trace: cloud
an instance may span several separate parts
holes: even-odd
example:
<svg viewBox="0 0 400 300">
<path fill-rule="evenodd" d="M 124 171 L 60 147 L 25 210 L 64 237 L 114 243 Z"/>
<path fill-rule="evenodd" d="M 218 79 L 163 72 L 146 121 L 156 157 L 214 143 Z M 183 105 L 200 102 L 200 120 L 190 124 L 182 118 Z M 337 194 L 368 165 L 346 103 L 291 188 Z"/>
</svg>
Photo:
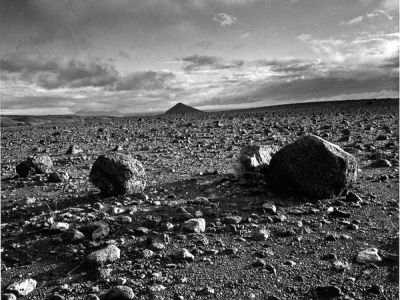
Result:
<svg viewBox="0 0 400 300">
<path fill-rule="evenodd" d="M 1 0 L 0 5 L 0 33 L 8 51 L 16 48 L 33 49 L 51 46 L 57 49 L 73 51 L 96 47 L 106 36 L 110 39 L 118 35 L 143 37 L 146 33 L 164 31 L 177 34 L 183 32 L 190 34 L 208 18 L 207 13 L 234 8 L 241 8 L 251 4 L 255 4 L 258 0 L 214 0 L 210 1 L 198 0 L 183 1 L 179 0 L 157 0 L 135 1 L 120 0 L 112 1 L 84 0 L 57 1 L 49 0 L 27 1 Z M 227 13 L 221 12 L 213 18 L 221 26 L 229 26 L 237 22 L 236 17 Z"/>
<path fill-rule="evenodd" d="M 12 78 L 27 82 L 34 82 L 39 86 L 46 89 L 68 88 L 89 87 L 104 87 L 112 84 L 118 79 L 118 73 L 114 66 L 101 60 L 95 59 L 88 62 L 84 62 L 73 59 L 65 61 L 54 59 L 47 59 L 42 56 L 27 54 L 9 54 L 0 59 L 0 67 L 7 78 Z"/>
<path fill-rule="evenodd" d="M 361 23 L 364 19 L 364 16 L 359 16 L 357 17 L 345 22 L 343 21 L 339 24 L 344 25 L 348 25 L 348 26 L 357 24 Z"/>
<path fill-rule="evenodd" d="M 398 0 L 383 0 L 381 4 L 382 9 L 396 12 L 397 14 L 399 9 L 399 4 Z"/>
<path fill-rule="evenodd" d="M 59 66 L 57 62 L 49 60 L 45 60 L 43 57 L 39 57 L 34 55 L 26 54 L 21 55 L 13 54 L 9 54 L 3 56 L 0 60 L 0 69 L 5 73 L 20 73 L 24 72 L 29 74 L 38 72 L 42 71 L 46 72 L 49 71 L 51 72 L 59 68 Z"/>
<path fill-rule="evenodd" d="M 268 67 L 273 72 L 275 77 L 288 78 L 300 77 L 303 78 L 310 76 L 316 76 L 321 73 L 325 72 L 329 67 L 329 66 L 323 63 L 319 59 L 310 60 L 306 59 L 286 58 L 288 59 L 270 60 L 258 60 L 254 62 L 257 66 L 261 66 Z"/>
<path fill-rule="evenodd" d="M 345 95 L 351 95 L 357 99 L 372 97 L 398 96 L 399 83 L 398 58 L 389 55 L 386 59 L 377 61 L 373 64 L 362 61 L 354 61 L 354 63 L 343 63 L 336 61 L 324 61 L 320 59 L 308 59 L 290 58 L 271 60 L 264 59 L 249 61 L 243 61 L 240 67 L 233 68 L 229 75 L 217 78 L 208 78 L 207 96 L 194 98 L 192 104 L 197 106 L 226 108 L 243 107 L 250 104 L 263 105 L 274 103 L 286 103 L 319 99 L 350 99 Z M 341 46 L 344 42 L 332 42 Z M 371 37 L 365 39 L 371 42 Z M 360 40 L 361 45 L 365 42 Z"/>
<path fill-rule="evenodd" d="M 248 32 L 244 33 L 240 36 L 241 39 L 245 39 L 249 37 L 250 35 L 250 33 Z"/>
<path fill-rule="evenodd" d="M 237 19 L 235 16 L 227 14 L 228 13 L 218 13 L 217 15 L 213 17 L 213 20 L 219 24 L 219 26 L 223 27 L 228 26 L 234 25 L 237 21 Z"/>
<path fill-rule="evenodd" d="M 111 63 L 106 62 L 96 59 L 91 60 L 88 62 L 79 61 L 74 59 L 66 61 L 53 59 L 49 60 L 39 56 L 11 54 L 0 59 L 0 66 L 6 78 L 19 80 L 23 83 L 32 83 L 43 89 L 50 90 L 65 88 L 88 88 L 92 87 L 115 91 L 132 90 L 153 90 L 166 88 L 169 82 L 175 78 L 174 73 L 161 71 L 157 72 L 153 71 L 136 72 L 122 76 L 119 73 Z"/>
<path fill-rule="evenodd" d="M 119 53 L 119 56 L 125 59 L 129 60 L 133 59 L 132 58 L 129 53 L 126 52 L 122 50 L 119 50 L 118 55 Z"/>
<path fill-rule="evenodd" d="M 152 90 L 163 89 L 167 88 L 171 81 L 171 80 L 175 79 L 175 75 L 171 72 L 164 72 L 146 71 L 144 72 L 139 72 L 128 75 L 119 79 L 116 83 L 113 89 L 117 91 L 138 90 Z"/>
<path fill-rule="evenodd" d="M 128 74 L 122 74 L 117 71 L 113 62 L 96 59 L 78 60 L 50 58 L 26 53 L 17 53 L 5 55 L 0 58 L 0 66 L 2 70 L 2 109 L 8 112 L 20 112 L 24 107 L 29 111 L 36 111 L 42 107 L 44 112 L 107 111 L 117 111 L 124 113 L 167 109 L 173 102 L 182 101 L 195 106 L 229 108 L 303 101 L 315 99 L 335 99 L 339 97 L 356 97 L 398 95 L 399 70 L 398 65 L 398 33 L 386 34 L 382 33 L 374 34 L 363 33 L 354 38 L 335 38 L 319 39 L 307 34 L 298 39 L 303 41 L 321 56 L 313 59 L 290 57 L 274 59 L 257 59 L 253 60 L 229 59 L 218 56 L 196 54 L 177 59 L 182 65 L 182 71 L 154 70 L 133 72 Z"/>
<path fill-rule="evenodd" d="M 305 42 L 306 42 L 312 39 L 312 36 L 309 34 L 302 34 L 298 36 L 294 39 L 299 40 Z"/>
<path fill-rule="evenodd" d="M 389 20 L 391 20 L 394 18 L 391 15 L 384 10 L 377 9 L 375 10 L 371 13 L 366 14 L 367 19 L 368 18 L 372 18 L 380 16 L 384 16 L 385 17 Z"/>
<path fill-rule="evenodd" d="M 218 105 L 250 103 L 254 103 L 262 101 L 285 101 L 294 102 L 313 99 L 323 99 L 340 95 L 364 93 L 375 93 L 381 91 L 398 91 L 399 86 L 398 77 L 390 78 L 379 76 L 379 74 L 374 74 L 378 76 L 360 79 L 350 78 L 348 76 L 320 77 L 301 79 L 301 78 L 289 81 L 283 80 L 278 80 L 270 82 L 264 82 L 248 83 L 239 87 L 234 91 L 230 93 L 227 91 L 219 96 L 196 104 L 199 106 L 212 104 Z"/>
<path fill-rule="evenodd" d="M 183 69 L 187 72 L 197 71 L 203 69 L 217 70 L 220 69 L 227 69 L 239 67 L 244 64 L 243 60 L 235 60 L 228 62 L 219 57 L 214 56 L 200 55 L 194 55 L 182 58 L 184 65 Z"/>
<path fill-rule="evenodd" d="M 210 41 L 201 41 L 194 43 L 190 48 L 190 49 L 194 49 L 199 48 L 197 49 L 207 50 L 211 47 L 212 47 L 214 43 Z"/>
<path fill-rule="evenodd" d="M 372 64 L 378 66 L 391 57 L 398 57 L 399 39 L 399 33 L 380 33 L 376 34 L 366 33 L 360 33 L 356 38 L 340 39 L 331 38 L 325 39 L 317 39 L 309 35 L 303 41 L 310 46 L 313 51 L 319 55 L 325 60 L 351 64 L 364 64 L 368 65 Z"/>
<path fill-rule="evenodd" d="M 380 9 L 375 9 L 373 12 L 360 16 L 354 18 L 348 21 L 341 21 L 340 24 L 341 25 L 349 26 L 359 24 L 367 20 L 369 20 L 378 17 L 383 16 L 389 20 L 391 20 L 394 18 L 384 10 Z"/>
<path fill-rule="evenodd" d="M 67 64 L 59 66 L 59 68 L 52 73 L 48 74 L 45 73 L 38 76 L 37 84 L 42 87 L 49 89 L 63 88 L 67 87 L 71 88 L 88 87 L 104 87 L 109 86 L 117 80 L 118 73 L 113 65 L 97 61 L 93 61 L 86 63 L 75 60 L 70 60 Z"/>
</svg>

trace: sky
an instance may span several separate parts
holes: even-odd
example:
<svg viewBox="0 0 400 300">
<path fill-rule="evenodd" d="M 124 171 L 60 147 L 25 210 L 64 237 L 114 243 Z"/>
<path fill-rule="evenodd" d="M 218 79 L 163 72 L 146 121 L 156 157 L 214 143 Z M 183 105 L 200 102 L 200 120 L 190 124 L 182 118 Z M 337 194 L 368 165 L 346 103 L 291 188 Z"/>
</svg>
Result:
<svg viewBox="0 0 400 300">
<path fill-rule="evenodd" d="M 0 94 L 2 114 L 72 114 L 76 113 L 129 114 L 152 113 L 164 111 L 179 102 L 204 110 L 244 108 L 289 103 L 332 100 L 399 97 L 399 9 L 397 0 L 108 0 L 0 0 Z"/>
</svg>

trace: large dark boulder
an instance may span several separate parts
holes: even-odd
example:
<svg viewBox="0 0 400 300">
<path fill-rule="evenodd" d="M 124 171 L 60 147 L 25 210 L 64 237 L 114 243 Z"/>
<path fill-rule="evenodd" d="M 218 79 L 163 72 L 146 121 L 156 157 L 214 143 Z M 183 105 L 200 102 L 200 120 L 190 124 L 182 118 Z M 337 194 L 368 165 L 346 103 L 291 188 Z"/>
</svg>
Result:
<svg viewBox="0 0 400 300">
<path fill-rule="evenodd" d="M 89 177 L 90 181 L 97 187 L 99 188 L 103 195 L 108 195 L 129 194 L 142 192 L 146 184 L 146 177 L 145 170 L 141 163 L 130 155 L 126 155 L 121 153 L 110 152 L 99 156 L 94 163 L 91 169 Z"/>
<path fill-rule="evenodd" d="M 29 156 L 26 160 L 19 163 L 16 167 L 16 171 L 19 176 L 23 177 L 27 177 L 28 175 L 41 174 L 47 174 L 52 172 L 53 164 L 52 159 L 47 155 L 43 155 L 39 156 Z"/>
<path fill-rule="evenodd" d="M 354 183 L 357 177 L 357 163 L 355 157 L 346 152 L 336 145 L 314 135 L 308 135 L 302 137 L 280 149 L 271 159 L 267 175 L 271 188 L 279 192 L 305 196 L 312 199 L 322 199 L 340 195 L 347 191 L 350 186 Z"/>
</svg>

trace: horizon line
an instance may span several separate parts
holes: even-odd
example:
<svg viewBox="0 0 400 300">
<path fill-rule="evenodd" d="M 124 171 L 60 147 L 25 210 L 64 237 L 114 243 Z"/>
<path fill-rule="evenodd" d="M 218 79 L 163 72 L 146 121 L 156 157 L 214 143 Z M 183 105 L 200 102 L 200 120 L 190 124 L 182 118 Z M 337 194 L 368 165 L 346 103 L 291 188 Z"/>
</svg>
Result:
<svg viewBox="0 0 400 300">
<path fill-rule="evenodd" d="M 55 116 L 90 117 L 132 117 L 149 116 L 153 116 L 163 114 L 170 109 L 164 111 L 146 112 L 131 114 L 115 113 L 117 114 L 103 114 L 100 110 L 98 115 L 96 111 L 87 111 L 88 114 L 84 114 L 84 112 L 81 114 L 77 113 L 63 114 L 3 114 L 0 108 L 0 117 L 5 116 L 27 116 L 38 117 Z M 399 97 L 392 97 L 388 98 L 374 98 L 352 99 L 324 100 L 320 100 L 301 102 L 297 102 L 277 104 L 258 106 L 243 108 L 219 109 L 209 110 L 211 109 L 203 110 L 199 109 L 200 111 L 205 112 L 219 112 L 240 111 L 245 110 L 258 109 L 268 107 L 273 107 L 294 105 L 298 105 L 314 103 L 327 103 L 334 102 L 357 101 L 380 100 L 399 100 Z M 181 103 L 187 106 L 198 109 L 196 106 L 191 106 L 186 104 L 182 102 L 178 102 L 169 108 L 171 108 L 177 104 Z M 96 113 L 92 115 L 90 113 Z"/>
</svg>

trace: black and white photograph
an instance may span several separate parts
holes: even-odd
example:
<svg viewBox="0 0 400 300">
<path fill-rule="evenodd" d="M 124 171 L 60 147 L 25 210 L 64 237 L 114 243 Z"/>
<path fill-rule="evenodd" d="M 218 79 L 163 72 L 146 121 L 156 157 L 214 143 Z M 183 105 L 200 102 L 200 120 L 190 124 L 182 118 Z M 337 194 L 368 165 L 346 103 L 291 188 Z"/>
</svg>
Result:
<svg viewBox="0 0 400 300">
<path fill-rule="evenodd" d="M 198 300 L 399 300 L 399 0 L 0 0 L 1 241 L 1 299 L 6 300 Z"/>
</svg>

